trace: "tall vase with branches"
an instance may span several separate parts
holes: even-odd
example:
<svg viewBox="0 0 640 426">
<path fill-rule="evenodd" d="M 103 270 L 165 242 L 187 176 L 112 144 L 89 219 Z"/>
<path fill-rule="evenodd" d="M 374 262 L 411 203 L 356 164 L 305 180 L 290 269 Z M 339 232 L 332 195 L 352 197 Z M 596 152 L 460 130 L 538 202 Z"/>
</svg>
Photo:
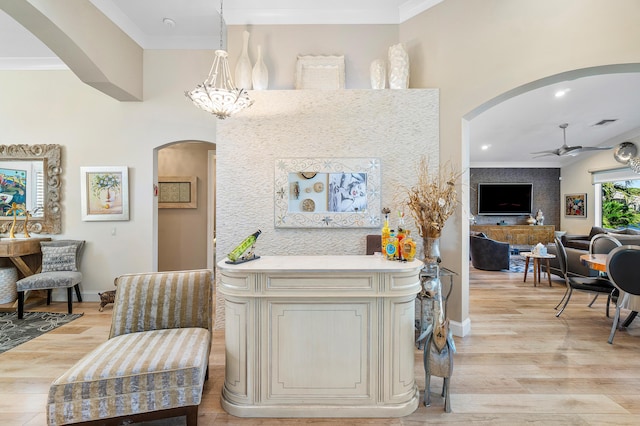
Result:
<svg viewBox="0 0 640 426">
<path fill-rule="evenodd" d="M 456 171 L 450 163 L 443 164 L 437 172 L 430 170 L 428 157 L 422 156 L 416 167 L 417 179 L 416 184 L 407 190 L 407 204 L 423 242 L 424 261 L 426 265 L 439 263 L 439 239 L 447 220 L 454 214 L 458 199 L 456 184 L 461 175 L 460 171 Z"/>
<path fill-rule="evenodd" d="M 455 170 L 450 163 L 442 164 L 437 171 L 430 169 L 428 158 L 423 155 L 417 165 L 417 183 L 407 190 L 407 204 L 423 242 L 424 263 L 428 278 L 423 284 L 421 292 L 423 297 L 428 299 L 425 310 L 421 313 L 422 319 L 422 332 L 421 339 L 426 337 L 428 333 L 433 333 L 433 342 L 437 349 L 441 352 L 450 335 L 443 307 L 438 265 L 440 261 L 439 250 L 439 239 L 447 220 L 454 214 L 458 199 L 456 184 L 462 173 Z"/>
</svg>

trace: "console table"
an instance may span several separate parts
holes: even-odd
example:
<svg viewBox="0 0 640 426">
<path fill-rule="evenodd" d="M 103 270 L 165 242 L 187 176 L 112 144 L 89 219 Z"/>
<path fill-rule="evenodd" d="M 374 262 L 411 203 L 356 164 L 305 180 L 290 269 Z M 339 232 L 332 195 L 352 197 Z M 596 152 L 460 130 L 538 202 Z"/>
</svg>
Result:
<svg viewBox="0 0 640 426">
<path fill-rule="evenodd" d="M 525 245 L 532 246 L 538 243 L 546 244 L 554 242 L 555 234 L 555 226 L 551 225 L 471 225 L 469 230 L 477 232 L 482 232 L 490 238 L 497 241 L 507 242 L 513 245 Z"/>
<path fill-rule="evenodd" d="M 222 407 L 230 414 L 241 417 L 395 417 L 406 416 L 416 410 L 419 402 L 419 392 L 415 382 L 414 349 L 415 298 L 421 287 L 419 276 L 422 265 L 421 261 L 405 262 L 387 261 L 378 256 L 264 256 L 256 260 L 239 264 L 217 263 L 220 273 L 219 290 L 224 297 L 226 354 L 225 379 L 221 399 Z"/>
<path fill-rule="evenodd" d="M 38 238 L 18 239 L 2 238 L 0 241 L 0 258 L 8 258 L 17 267 L 20 272 L 22 277 L 30 276 L 37 272 L 41 266 L 41 252 L 40 241 L 50 241 L 50 238 Z"/>
</svg>

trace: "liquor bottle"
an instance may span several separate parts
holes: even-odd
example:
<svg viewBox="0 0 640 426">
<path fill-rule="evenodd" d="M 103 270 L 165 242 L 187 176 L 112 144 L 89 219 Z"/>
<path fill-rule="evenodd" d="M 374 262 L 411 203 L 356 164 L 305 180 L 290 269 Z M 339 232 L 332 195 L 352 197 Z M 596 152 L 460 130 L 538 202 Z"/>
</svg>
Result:
<svg viewBox="0 0 640 426">
<path fill-rule="evenodd" d="M 388 260 L 396 260 L 398 253 L 398 241 L 396 237 L 395 230 L 391 230 L 390 235 L 388 239 L 385 247 L 386 251 L 386 256 Z"/>
<path fill-rule="evenodd" d="M 387 253 L 386 252 L 386 245 L 388 241 L 390 234 L 389 223 L 388 214 L 385 214 L 385 217 L 383 227 L 381 233 L 381 252 L 382 256 L 386 257 Z"/>
<path fill-rule="evenodd" d="M 410 234 L 410 230 L 405 230 L 405 236 L 402 241 L 402 246 L 401 251 L 403 258 L 403 260 L 408 261 L 413 261 L 415 257 L 416 251 L 416 244 Z"/>
<path fill-rule="evenodd" d="M 254 233 L 246 238 L 232 251 L 227 256 L 230 261 L 234 262 L 238 260 L 246 250 L 250 248 L 254 244 L 261 232 L 260 229 Z"/>
<path fill-rule="evenodd" d="M 398 248 L 397 259 L 401 260 L 405 260 L 402 252 L 402 240 L 404 239 L 405 235 L 404 212 L 398 212 L 398 233 L 397 231 Z"/>
</svg>

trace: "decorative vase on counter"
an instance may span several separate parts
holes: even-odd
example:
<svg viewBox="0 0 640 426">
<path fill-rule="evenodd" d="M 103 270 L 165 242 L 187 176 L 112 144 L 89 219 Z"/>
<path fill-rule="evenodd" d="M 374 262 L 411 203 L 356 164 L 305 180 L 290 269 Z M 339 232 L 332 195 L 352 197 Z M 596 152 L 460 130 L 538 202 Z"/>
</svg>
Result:
<svg viewBox="0 0 640 426">
<path fill-rule="evenodd" d="M 253 68 L 252 75 L 253 90 L 266 90 L 268 87 L 268 70 L 264 62 L 260 44 L 257 47 L 258 54 L 256 62 Z"/>
<path fill-rule="evenodd" d="M 427 272 L 432 273 L 432 271 L 436 270 L 440 262 L 441 262 L 439 245 L 440 241 L 440 237 L 424 237 L 423 240 L 423 257 L 424 268 Z"/>
<path fill-rule="evenodd" d="M 529 215 L 529 218 L 526 220 L 528 225 L 532 226 L 536 224 L 536 219 L 533 218 L 532 215 Z"/>
<path fill-rule="evenodd" d="M 372 89 L 384 89 L 386 86 L 386 65 L 384 60 L 377 59 L 371 62 L 370 69 L 370 75 L 371 85 Z"/>
<path fill-rule="evenodd" d="M 248 46 L 250 34 L 248 31 L 243 31 L 243 46 L 242 51 L 235 68 L 235 83 L 237 88 L 248 90 L 252 89 L 252 67 L 248 52 Z"/>
<path fill-rule="evenodd" d="M 544 217 L 543 213 L 541 209 L 539 209 L 536 214 L 536 216 L 535 218 L 538 225 L 543 225 L 544 223 Z"/>
<path fill-rule="evenodd" d="M 390 46 L 388 50 L 389 72 L 389 89 L 407 89 L 409 86 L 409 57 L 403 44 L 401 43 Z"/>
</svg>

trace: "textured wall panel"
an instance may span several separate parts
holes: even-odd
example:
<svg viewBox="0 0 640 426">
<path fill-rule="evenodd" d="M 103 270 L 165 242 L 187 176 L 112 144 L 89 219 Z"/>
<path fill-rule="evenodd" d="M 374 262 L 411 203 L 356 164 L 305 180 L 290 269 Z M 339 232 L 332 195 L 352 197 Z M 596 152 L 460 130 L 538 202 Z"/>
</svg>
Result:
<svg viewBox="0 0 640 426">
<path fill-rule="evenodd" d="M 371 229 L 274 229 L 274 167 L 276 159 L 302 157 L 376 157 L 381 159 L 382 206 L 392 208 L 392 227 L 396 226 L 395 215 L 400 204 L 401 188 L 415 184 L 415 167 L 420 155 L 428 155 L 435 169 L 439 153 L 439 93 L 437 89 L 412 89 L 408 90 L 335 90 L 254 91 L 249 94 L 256 101 L 251 108 L 223 121 L 218 121 L 216 142 L 217 162 L 216 233 L 217 259 L 222 259 L 244 238 L 258 229 L 263 230 L 255 248 L 258 255 L 312 255 L 335 254 L 353 255 L 365 253 L 365 235 L 377 232 Z M 221 326 L 223 305 L 218 303 L 217 328 Z M 416 237 L 417 233 L 410 218 L 406 223 Z"/>
<path fill-rule="evenodd" d="M 477 224 L 495 224 L 503 220 L 509 225 L 527 225 L 528 215 L 510 216 L 477 216 L 478 203 L 477 192 L 478 183 L 513 183 L 518 182 L 533 183 L 533 202 L 534 216 L 537 209 L 542 209 L 545 217 L 544 225 L 555 225 L 556 230 L 560 230 L 560 213 L 561 209 L 560 186 L 560 168 L 471 168 L 470 173 L 470 209 L 472 214 L 476 216 Z"/>
</svg>

